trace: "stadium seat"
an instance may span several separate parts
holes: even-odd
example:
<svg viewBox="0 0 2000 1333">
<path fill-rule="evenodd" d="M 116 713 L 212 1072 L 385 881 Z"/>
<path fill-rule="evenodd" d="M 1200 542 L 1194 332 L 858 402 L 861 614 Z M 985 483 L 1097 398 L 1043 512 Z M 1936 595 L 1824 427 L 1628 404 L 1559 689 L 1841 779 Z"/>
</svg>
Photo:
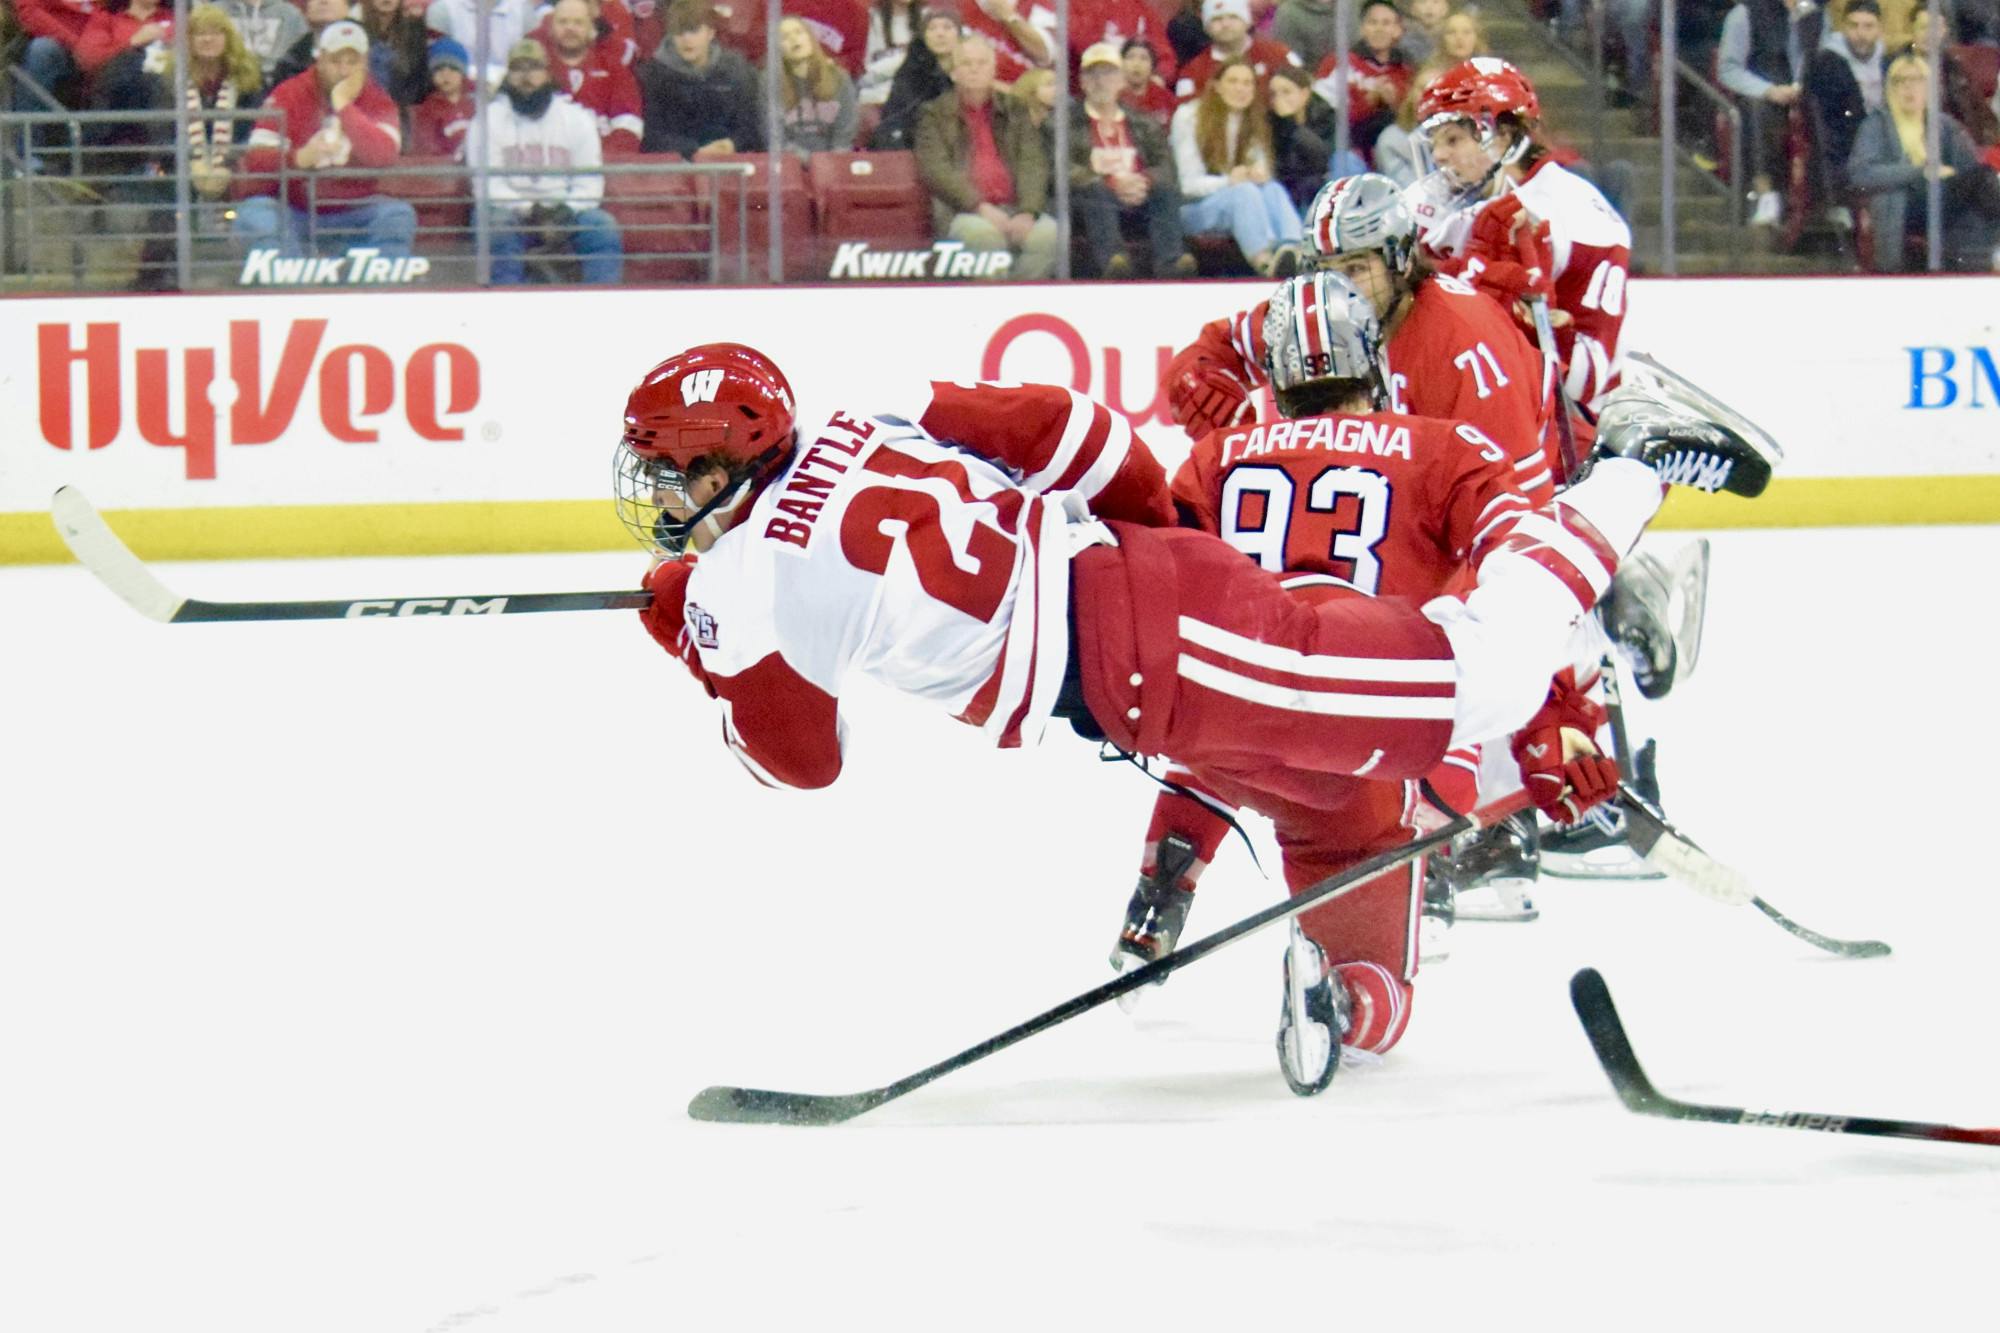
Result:
<svg viewBox="0 0 2000 1333">
<path fill-rule="evenodd" d="M 733 280 L 739 271 L 735 263 L 740 248 L 747 247 L 751 281 L 760 283 L 769 279 L 768 249 L 770 236 L 768 173 L 774 160 L 780 163 L 779 173 L 784 279 L 795 282 L 815 275 L 816 250 L 805 165 L 793 154 L 731 154 L 709 160 L 711 164 L 740 163 L 752 168 L 748 175 L 698 178 L 695 189 L 704 207 L 712 207 L 721 235 L 725 281 Z M 739 235 L 740 209 L 747 203 L 747 237 Z"/>
<path fill-rule="evenodd" d="M 821 152 L 810 157 L 808 174 L 816 220 L 818 261 L 813 276 L 826 277 L 841 242 L 866 241 L 874 248 L 904 250 L 925 248 L 933 238 L 930 197 L 918 178 L 913 154 L 906 152 Z"/>
<path fill-rule="evenodd" d="M 392 173 L 379 177 L 380 192 L 387 197 L 405 200 L 415 208 L 419 233 L 441 233 L 434 238 L 447 248 L 467 242 L 466 230 L 471 226 L 472 201 L 469 180 L 462 164 L 449 157 L 410 156 L 399 160 L 398 167 L 429 167 L 435 169 L 420 175 Z M 432 237 L 424 237 L 426 249 Z"/>
<path fill-rule="evenodd" d="M 695 178 L 682 173 L 613 171 L 605 175 L 605 208 L 619 224 L 625 255 L 625 280 L 636 284 L 701 282 L 709 277 L 710 238 L 700 222 Z M 607 157 L 607 165 L 648 164 L 659 165 L 682 164 L 679 154 L 621 154 Z M 736 271 L 725 249 L 721 268 L 725 278 Z"/>
<path fill-rule="evenodd" d="M 1984 43 L 1970 43 L 1951 46 L 1951 54 L 1968 76 L 1974 93 L 1981 102 L 1991 103 L 1995 97 L 1996 85 L 2000 85 L 2000 47 Z"/>
</svg>

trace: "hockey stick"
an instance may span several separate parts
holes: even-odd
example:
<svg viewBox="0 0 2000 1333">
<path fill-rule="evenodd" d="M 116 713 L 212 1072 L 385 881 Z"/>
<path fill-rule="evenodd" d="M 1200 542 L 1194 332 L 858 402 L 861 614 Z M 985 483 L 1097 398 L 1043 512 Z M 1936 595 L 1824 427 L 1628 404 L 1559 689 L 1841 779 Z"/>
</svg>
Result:
<svg viewBox="0 0 2000 1333">
<path fill-rule="evenodd" d="M 1626 810 L 1629 841 L 1649 863 L 1679 879 L 1703 895 L 1729 905 L 1751 904 L 1789 933 L 1822 950 L 1847 958 L 1870 958 L 1886 956 L 1892 951 L 1886 943 L 1874 940 L 1845 941 L 1829 937 L 1800 925 L 1758 896 L 1739 872 L 1715 860 L 1671 825 L 1657 808 L 1627 786 L 1621 786 L 1619 800 Z"/>
<path fill-rule="evenodd" d="M 1151 984 L 1250 934 L 1341 896 L 1374 876 L 1400 866 L 1462 834 L 1491 824 L 1528 805 L 1526 793 L 1518 792 L 1468 815 L 1461 815 L 1434 832 L 1377 855 L 1320 882 L 1303 893 L 1266 908 L 1200 940 L 1117 977 L 956 1054 L 881 1087 L 857 1093 L 827 1095 L 763 1090 L 724 1085 L 707 1087 L 692 1099 L 687 1110 L 692 1119 L 717 1122 L 828 1125 L 844 1122 L 1137 989 Z"/>
<path fill-rule="evenodd" d="M 1579 462 L 1571 417 L 1571 406 L 1564 381 L 1564 370 L 1559 358 L 1555 336 L 1545 298 L 1532 298 L 1527 301 L 1533 320 L 1539 345 L 1556 399 L 1558 438 L 1566 482 L 1576 480 Z"/>
<path fill-rule="evenodd" d="M 1620 1099 L 1632 1112 L 1671 1119 L 1778 1127 L 1823 1132 L 2000 1146 L 2000 1129 L 1969 1129 L 1927 1122 L 1795 1112 L 1763 1111 L 1686 1102 L 1659 1093 L 1641 1068 L 1603 978 L 1595 969 L 1585 968 L 1575 974 L 1570 984 L 1571 999 L 1598 1059 Z"/>
<path fill-rule="evenodd" d="M 642 590 L 434 597 L 341 601 L 209 602 L 184 597 L 172 591 L 120 540 L 89 501 L 74 486 L 56 490 L 50 511 L 59 535 L 78 561 L 118 596 L 143 615 L 162 623 L 397 617 L 444 615 L 480 615 L 645 608 L 653 601 L 650 593 Z"/>
</svg>

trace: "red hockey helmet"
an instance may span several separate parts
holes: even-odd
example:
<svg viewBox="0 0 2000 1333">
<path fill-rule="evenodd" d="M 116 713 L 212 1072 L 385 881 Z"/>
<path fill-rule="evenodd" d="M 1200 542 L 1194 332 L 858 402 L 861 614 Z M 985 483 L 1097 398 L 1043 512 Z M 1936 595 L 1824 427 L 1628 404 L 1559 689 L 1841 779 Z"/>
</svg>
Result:
<svg viewBox="0 0 2000 1333">
<path fill-rule="evenodd" d="M 1511 162 L 1525 152 L 1528 142 L 1527 130 L 1540 119 L 1539 101 L 1531 83 L 1518 69 L 1505 60 L 1481 55 L 1446 70 L 1423 91 L 1418 104 L 1418 131 L 1427 138 L 1445 124 L 1457 120 L 1468 121 L 1497 162 Z M 1524 131 L 1511 146 L 1501 147 L 1495 132 L 1502 116 L 1511 115 L 1521 122 Z"/>
<path fill-rule="evenodd" d="M 796 440 L 794 395 L 782 371 L 767 356 L 743 344 L 715 343 L 691 348 L 653 367 L 629 396 L 614 471 L 618 513 L 642 543 L 672 556 L 709 547 L 728 528 L 751 493 L 791 452 Z"/>
</svg>

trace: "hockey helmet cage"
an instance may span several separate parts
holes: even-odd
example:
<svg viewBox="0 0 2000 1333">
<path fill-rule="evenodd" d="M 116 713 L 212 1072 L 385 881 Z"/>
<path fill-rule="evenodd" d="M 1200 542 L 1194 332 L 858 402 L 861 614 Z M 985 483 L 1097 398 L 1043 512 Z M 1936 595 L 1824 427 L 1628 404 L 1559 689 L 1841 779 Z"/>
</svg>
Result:
<svg viewBox="0 0 2000 1333">
<path fill-rule="evenodd" d="M 790 454 L 796 440 L 794 395 L 783 373 L 771 359 L 745 344 L 715 343 L 692 348 L 655 365 L 629 395 L 613 469 L 618 515 L 641 542 L 670 556 L 707 548 L 728 527 L 756 485 Z M 696 489 L 716 488 L 697 501 Z"/>
<path fill-rule="evenodd" d="M 1529 137 L 1525 132 L 1513 144 L 1504 148 L 1499 144 L 1496 130 L 1502 115 L 1514 115 L 1526 130 L 1540 119 L 1539 101 L 1532 84 L 1514 65 L 1493 56 L 1475 56 L 1444 72 L 1421 95 L 1418 106 L 1418 133 L 1427 140 L 1444 125 L 1458 119 L 1470 122 L 1484 147 L 1501 163 L 1516 161 L 1527 149 Z"/>
<path fill-rule="evenodd" d="M 1318 381 L 1334 379 L 1360 381 L 1368 386 L 1372 404 L 1379 407 L 1384 397 L 1380 360 L 1380 326 L 1373 306 L 1342 273 L 1318 271 L 1287 278 L 1270 298 L 1264 329 L 1272 388 L 1282 398 L 1288 391 Z"/>
</svg>

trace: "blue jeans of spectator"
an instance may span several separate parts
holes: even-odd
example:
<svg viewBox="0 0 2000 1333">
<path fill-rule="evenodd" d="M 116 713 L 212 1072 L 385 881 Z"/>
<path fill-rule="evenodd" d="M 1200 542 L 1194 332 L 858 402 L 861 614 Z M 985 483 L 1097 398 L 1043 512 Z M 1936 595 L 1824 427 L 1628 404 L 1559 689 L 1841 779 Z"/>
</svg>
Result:
<svg viewBox="0 0 2000 1333">
<path fill-rule="evenodd" d="M 1269 252 L 1278 244 L 1302 240 L 1303 220 L 1283 185 L 1275 181 L 1258 183 L 1246 182 L 1234 183 L 1205 197 L 1185 203 L 1181 211 L 1182 226 L 1190 234 L 1230 233 L 1247 260 Z"/>
<path fill-rule="evenodd" d="M 1080 219 L 1096 275 L 1102 275 L 1111 258 L 1124 250 L 1122 220 L 1143 216 L 1147 227 L 1153 275 L 1166 276 L 1174 262 L 1185 253 L 1179 193 L 1169 188 L 1154 188 L 1139 206 L 1128 208 L 1121 203 L 1102 179 L 1071 191 L 1072 214 Z"/>
<path fill-rule="evenodd" d="M 61 90 L 79 77 L 80 70 L 70 49 L 54 38 L 38 35 L 30 40 L 19 62 L 19 68 L 53 96 L 60 98 Z M 47 106 L 13 82 L 14 109 L 21 111 L 50 110 Z"/>
<path fill-rule="evenodd" d="M 571 244 L 580 262 L 582 281 L 588 284 L 616 284 L 622 279 L 622 242 L 616 221 L 601 207 L 576 211 L 569 220 Z M 528 237 L 507 214 L 496 209 L 492 215 L 491 258 L 491 281 L 495 284 L 518 284 L 527 280 L 523 258 Z"/>
<path fill-rule="evenodd" d="M 313 230 L 323 238 L 338 242 L 338 248 L 370 247 L 378 250 L 384 259 L 409 256 L 417 223 L 414 208 L 404 200 L 373 197 L 317 210 Z M 290 258 L 306 254 L 307 213 L 269 195 L 252 197 L 238 204 L 232 230 L 247 250 L 275 248 Z"/>
</svg>

